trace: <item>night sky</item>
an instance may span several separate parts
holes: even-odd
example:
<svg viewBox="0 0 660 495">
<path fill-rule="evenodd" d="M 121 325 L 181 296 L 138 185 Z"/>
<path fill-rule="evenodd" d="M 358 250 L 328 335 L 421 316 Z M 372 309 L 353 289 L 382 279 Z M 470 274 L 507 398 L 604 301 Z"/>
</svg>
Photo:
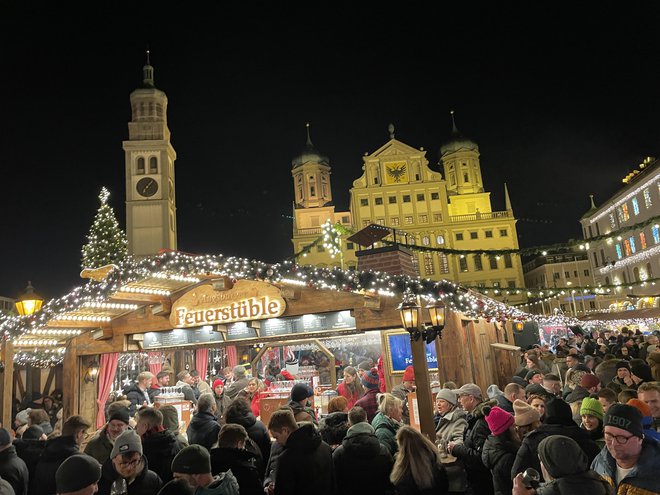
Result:
<svg viewBox="0 0 660 495">
<path fill-rule="evenodd" d="M 413 147 L 426 149 L 430 165 L 437 170 L 438 150 L 451 133 L 450 109 L 455 109 L 458 128 L 480 145 L 482 174 L 496 211 L 504 208 L 503 183 L 507 182 L 523 248 L 581 237 L 578 220 L 589 207 L 588 195 L 594 193 L 597 205 L 619 188 L 621 179 L 645 157 L 660 154 L 660 42 L 656 12 L 580 13 L 553 5 L 542 10 L 478 8 L 476 3 L 461 10 L 407 10 L 381 2 L 367 11 L 337 3 L 327 6 L 284 6 L 266 13 L 251 2 L 242 13 L 221 7 L 192 13 L 175 10 L 159 15 L 139 10 L 93 12 L 54 12 L 5 9 L 0 19 L 2 57 L 0 138 L 2 142 L 0 193 L 0 295 L 16 297 L 30 280 L 45 298 L 58 297 L 80 284 L 80 249 L 97 210 L 99 189 L 105 185 L 122 228 L 125 224 L 124 157 L 122 145 L 130 118 L 129 93 L 141 84 L 145 48 L 149 45 L 157 87 L 169 95 L 168 119 L 175 151 L 179 250 L 192 253 L 218 253 L 278 262 L 291 254 L 292 159 L 305 148 L 305 123 L 310 121 L 312 140 L 319 151 L 331 159 L 333 192 L 338 210 L 347 210 L 351 183 L 361 175 L 362 157 L 388 141 L 387 124 L 395 124 L 396 138 Z"/>
</svg>

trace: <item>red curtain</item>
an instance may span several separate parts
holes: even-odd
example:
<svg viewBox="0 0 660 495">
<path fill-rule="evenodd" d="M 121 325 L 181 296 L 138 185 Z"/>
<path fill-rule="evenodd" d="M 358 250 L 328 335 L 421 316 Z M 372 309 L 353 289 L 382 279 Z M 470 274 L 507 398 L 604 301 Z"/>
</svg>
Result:
<svg viewBox="0 0 660 495">
<path fill-rule="evenodd" d="M 196 369 L 199 373 L 200 378 L 202 381 L 206 381 L 206 377 L 208 365 L 208 348 L 200 348 L 196 349 L 195 358 L 195 365 Z"/>
<path fill-rule="evenodd" d="M 227 363 L 228 367 L 233 368 L 238 364 L 237 354 L 236 349 L 236 347 L 232 345 L 228 345 L 226 348 L 227 358 Z"/>
<path fill-rule="evenodd" d="M 101 355 L 100 365 L 98 375 L 98 391 L 96 425 L 97 429 L 103 426 L 106 422 L 105 415 L 105 406 L 114 381 L 119 357 L 119 353 L 109 353 Z"/>
<path fill-rule="evenodd" d="M 148 352 L 148 359 L 149 371 L 153 374 L 152 385 L 155 385 L 157 382 L 156 376 L 162 369 L 162 354 L 158 352 Z"/>
</svg>

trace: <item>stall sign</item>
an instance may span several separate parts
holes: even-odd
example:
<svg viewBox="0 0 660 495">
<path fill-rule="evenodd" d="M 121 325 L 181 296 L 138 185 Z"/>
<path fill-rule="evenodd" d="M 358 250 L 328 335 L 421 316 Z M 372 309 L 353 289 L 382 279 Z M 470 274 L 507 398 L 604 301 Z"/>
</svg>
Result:
<svg viewBox="0 0 660 495">
<path fill-rule="evenodd" d="M 408 333 L 394 333 L 387 335 L 387 340 L 389 356 L 391 360 L 392 367 L 391 368 L 393 372 L 401 372 L 405 371 L 406 367 L 413 364 L 411 343 L 410 342 L 410 337 Z M 434 342 L 426 345 L 427 366 L 430 371 L 437 370 L 438 366 L 438 361 Z"/>
<path fill-rule="evenodd" d="M 195 288 L 185 294 L 174 303 L 170 315 L 170 322 L 174 328 L 186 328 L 204 325 L 225 324 L 243 321 L 259 320 L 281 316 L 287 307 L 279 288 L 265 282 L 257 281 L 238 280 L 230 290 L 215 290 L 211 284 L 202 285 Z"/>
<path fill-rule="evenodd" d="M 236 322 L 238 323 L 231 324 L 227 326 L 226 336 L 226 340 L 229 341 L 256 338 L 258 337 L 256 329 L 249 327 L 246 322 Z"/>
<path fill-rule="evenodd" d="M 205 326 L 205 327 L 186 329 L 178 329 L 162 332 L 148 332 L 144 334 L 143 349 L 149 349 L 165 347 L 173 347 L 185 345 L 219 342 L 224 342 L 223 335 L 219 332 L 215 331 L 212 326 Z"/>
<path fill-rule="evenodd" d="M 309 314 L 296 317 L 276 318 L 270 319 L 261 323 L 260 332 L 261 337 L 272 337 L 330 331 L 335 330 L 350 330 L 356 328 L 355 318 L 350 315 L 350 311 L 333 312 L 316 314 Z"/>
</svg>

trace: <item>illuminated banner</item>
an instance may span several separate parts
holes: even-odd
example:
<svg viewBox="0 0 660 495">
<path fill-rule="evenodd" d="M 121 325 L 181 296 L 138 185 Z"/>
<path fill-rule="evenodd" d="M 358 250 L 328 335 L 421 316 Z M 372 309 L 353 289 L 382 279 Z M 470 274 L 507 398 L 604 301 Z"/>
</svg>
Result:
<svg viewBox="0 0 660 495">
<path fill-rule="evenodd" d="M 274 318 L 282 315 L 286 308 L 286 304 L 278 288 L 265 282 L 256 281 L 238 280 L 230 290 L 214 290 L 211 284 L 199 286 L 185 294 L 174 303 L 170 315 L 170 322 L 174 328 L 185 328 L 205 325 L 222 324 L 263 319 Z"/>
</svg>

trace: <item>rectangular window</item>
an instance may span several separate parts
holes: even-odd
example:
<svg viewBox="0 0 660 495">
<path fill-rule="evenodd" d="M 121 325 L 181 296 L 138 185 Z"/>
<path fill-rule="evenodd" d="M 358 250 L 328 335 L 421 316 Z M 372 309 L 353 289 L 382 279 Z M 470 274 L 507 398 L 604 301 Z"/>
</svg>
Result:
<svg viewBox="0 0 660 495">
<path fill-rule="evenodd" d="M 594 237 L 593 236 L 592 227 L 590 224 L 588 227 L 588 238 Z"/>
<path fill-rule="evenodd" d="M 478 232 L 470 232 L 470 239 L 478 239 Z"/>
<path fill-rule="evenodd" d="M 404 219 L 404 223 L 407 224 L 412 224 L 413 222 L 413 217 L 411 216 L 405 216 Z"/>
<path fill-rule="evenodd" d="M 595 224 L 596 234 L 598 236 L 600 236 L 599 225 L 598 223 Z"/>
<path fill-rule="evenodd" d="M 621 208 L 623 221 L 625 221 L 629 220 L 629 213 L 627 205 L 627 203 L 625 203 L 621 205 Z"/>
<path fill-rule="evenodd" d="M 467 272 L 468 270 L 468 268 L 467 259 L 463 256 L 459 258 L 459 263 L 460 271 L 463 272 Z"/>
<path fill-rule="evenodd" d="M 419 217 L 419 222 L 422 223 L 427 223 L 428 221 L 428 215 L 424 214 L 420 214 Z"/>
<path fill-rule="evenodd" d="M 393 226 L 399 226 L 400 224 L 400 218 L 398 217 L 393 217 L 390 219 L 392 227 Z"/>
<path fill-rule="evenodd" d="M 647 243 L 645 238 L 645 234 L 644 232 L 640 232 L 639 237 L 640 235 L 640 241 L 641 249 L 643 250 L 647 248 Z"/>
<path fill-rule="evenodd" d="M 498 268 L 498 265 L 496 257 L 490 257 L 489 259 L 490 269 L 495 270 L 499 269 Z"/>
<path fill-rule="evenodd" d="M 369 225 L 371 224 L 369 223 L 371 223 L 369 219 L 367 219 L 362 221 L 363 227 L 365 227 Z"/>
<path fill-rule="evenodd" d="M 507 281 L 507 286 L 512 289 L 516 287 L 516 282 L 512 280 L 508 280 L 510 281 Z"/>
<path fill-rule="evenodd" d="M 508 231 L 505 229 L 500 229 L 499 232 L 500 237 L 507 237 L 508 235 Z"/>
<path fill-rule="evenodd" d="M 440 272 L 444 274 L 449 273 L 449 267 L 447 255 L 443 253 L 439 253 L 439 260 Z"/>
<path fill-rule="evenodd" d="M 404 203 L 409 203 L 411 200 L 411 196 L 409 195 L 403 195 L 402 199 Z"/>
<path fill-rule="evenodd" d="M 636 252 L 635 238 L 634 237 L 630 237 L 629 239 L 630 245 L 631 250 L 633 254 Z"/>
<path fill-rule="evenodd" d="M 385 224 L 385 223 L 384 219 L 380 218 L 382 219 L 377 219 L 376 222 L 378 225 L 384 226 Z"/>
<path fill-rule="evenodd" d="M 565 278 L 568 279 L 570 278 L 570 273 L 569 271 L 565 271 L 564 274 Z"/>
<path fill-rule="evenodd" d="M 611 213 L 609 214 L 610 224 L 612 229 L 616 229 L 616 219 L 613 213 Z"/>
<path fill-rule="evenodd" d="M 615 247 L 615 248 L 617 255 L 617 259 L 621 260 L 623 256 L 622 252 L 622 249 L 620 244 L 616 244 Z"/>
<path fill-rule="evenodd" d="M 426 275 L 433 275 L 435 272 L 433 260 L 433 253 L 428 252 L 424 252 L 423 255 L 424 263 L 424 267 Z"/>
<path fill-rule="evenodd" d="M 632 254 L 629 240 L 625 240 L 624 243 L 625 252 L 626 256 L 630 256 Z"/>
<path fill-rule="evenodd" d="M 456 233 L 455 236 L 456 236 L 456 240 L 458 241 L 462 241 L 463 239 L 463 233 Z"/>
<path fill-rule="evenodd" d="M 413 254 L 411 257 L 414 270 L 415 270 L 415 273 L 419 274 L 419 259 L 417 254 Z"/>
<path fill-rule="evenodd" d="M 593 252 L 592 254 L 593 258 L 594 266 L 597 267 L 598 267 L 598 257 L 596 252 Z"/>
<path fill-rule="evenodd" d="M 376 197 L 375 200 L 375 205 L 383 205 L 383 198 L 379 197 Z"/>
<path fill-rule="evenodd" d="M 647 209 L 651 207 L 652 206 L 652 202 L 650 190 L 647 188 L 648 189 L 644 189 L 643 194 L 644 198 L 645 206 Z"/>
<path fill-rule="evenodd" d="M 590 273 L 588 269 L 584 269 L 583 272 L 585 277 L 589 277 Z"/>
<path fill-rule="evenodd" d="M 574 270 L 574 277 L 577 278 L 578 278 L 578 271 L 576 270 Z"/>
<path fill-rule="evenodd" d="M 654 239 L 654 243 L 656 244 L 660 243 L 660 228 L 658 225 L 654 225 L 652 229 L 652 234 Z"/>
<path fill-rule="evenodd" d="M 603 266 L 606 265 L 606 258 L 604 249 L 600 249 L 601 261 L 601 263 Z M 598 263 L 595 263 L 595 266 L 598 266 Z"/>
<path fill-rule="evenodd" d="M 475 271 L 482 271 L 483 269 L 482 259 L 481 255 L 475 253 L 474 258 Z"/>
<path fill-rule="evenodd" d="M 493 236 L 493 231 L 491 230 L 486 230 L 484 233 L 486 238 L 492 238 Z"/>
<path fill-rule="evenodd" d="M 368 199 L 364 198 L 362 199 L 360 199 L 360 206 L 368 206 Z"/>
<path fill-rule="evenodd" d="M 640 210 L 639 211 L 639 206 L 637 198 L 632 198 L 632 203 L 633 211 L 634 215 L 638 215 Z"/>
<path fill-rule="evenodd" d="M 341 219 L 341 223 L 345 224 L 349 224 L 350 223 L 350 219 L 349 216 L 342 216 Z"/>
<path fill-rule="evenodd" d="M 495 281 L 494 283 L 493 281 L 493 287 L 498 288 L 500 287 L 500 283 L 499 281 Z"/>
<path fill-rule="evenodd" d="M 354 243 L 350 242 L 347 242 L 346 246 L 348 250 L 353 250 L 354 248 Z"/>
<path fill-rule="evenodd" d="M 431 199 L 434 200 L 438 200 L 439 198 L 439 193 L 435 192 L 432 192 L 431 195 Z"/>
<path fill-rule="evenodd" d="M 438 213 L 434 213 L 436 214 L 433 214 L 433 218 L 434 222 L 442 222 L 442 215 Z"/>
<path fill-rule="evenodd" d="M 417 201 L 424 201 L 425 197 L 424 198 L 424 194 L 417 194 L 416 197 Z"/>
<path fill-rule="evenodd" d="M 395 204 L 397 203 L 397 199 L 396 196 L 392 196 L 388 197 L 388 203 L 391 204 Z"/>
<path fill-rule="evenodd" d="M 505 268 L 512 268 L 512 258 L 511 254 L 507 254 L 504 254 L 504 260 Z"/>
<path fill-rule="evenodd" d="M 558 272 L 554 272 L 553 275 L 553 280 L 559 280 L 560 278 L 560 273 Z"/>
</svg>

